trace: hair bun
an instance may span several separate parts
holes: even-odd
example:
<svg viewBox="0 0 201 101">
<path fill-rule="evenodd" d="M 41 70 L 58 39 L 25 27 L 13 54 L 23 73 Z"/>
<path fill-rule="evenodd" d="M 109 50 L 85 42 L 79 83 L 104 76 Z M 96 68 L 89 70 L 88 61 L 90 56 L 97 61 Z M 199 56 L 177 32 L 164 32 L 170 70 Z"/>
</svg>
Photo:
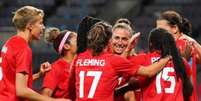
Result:
<svg viewBox="0 0 201 101">
<path fill-rule="evenodd" d="M 45 41 L 48 42 L 52 43 L 57 37 L 59 35 L 60 31 L 58 28 L 54 27 L 50 27 L 50 28 L 45 29 L 44 36 Z"/>
</svg>

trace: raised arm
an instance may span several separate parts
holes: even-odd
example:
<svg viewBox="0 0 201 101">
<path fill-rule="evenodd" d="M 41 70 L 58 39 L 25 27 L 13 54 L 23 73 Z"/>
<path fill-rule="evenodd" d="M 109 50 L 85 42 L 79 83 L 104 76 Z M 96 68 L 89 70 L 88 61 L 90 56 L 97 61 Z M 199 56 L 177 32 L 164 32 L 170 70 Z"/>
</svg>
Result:
<svg viewBox="0 0 201 101">
<path fill-rule="evenodd" d="M 45 62 L 41 64 L 40 67 L 40 71 L 39 72 L 32 75 L 33 80 L 35 80 L 39 78 L 43 75 L 52 68 L 51 67 L 51 66 L 49 62 Z"/>
<path fill-rule="evenodd" d="M 158 61 L 148 66 L 141 66 L 137 71 L 137 75 L 138 75 L 144 76 L 151 77 L 157 74 L 168 62 L 171 58 L 171 56 L 166 56 L 168 57 L 162 58 Z"/>
<path fill-rule="evenodd" d="M 140 34 L 140 32 L 137 33 L 131 37 L 130 41 L 129 39 L 129 44 L 128 45 L 124 51 L 121 55 L 122 57 L 126 57 L 129 56 L 132 51 L 132 50 L 136 45 L 138 41 Z"/>
</svg>

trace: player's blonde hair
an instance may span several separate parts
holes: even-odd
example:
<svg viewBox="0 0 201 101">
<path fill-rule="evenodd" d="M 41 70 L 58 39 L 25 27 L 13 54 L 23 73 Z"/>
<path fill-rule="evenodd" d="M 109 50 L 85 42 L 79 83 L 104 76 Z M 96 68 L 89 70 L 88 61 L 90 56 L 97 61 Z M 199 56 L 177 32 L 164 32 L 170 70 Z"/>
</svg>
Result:
<svg viewBox="0 0 201 101">
<path fill-rule="evenodd" d="M 133 30 L 130 25 L 129 25 L 125 23 L 117 23 L 113 26 L 112 31 L 113 31 L 118 28 L 120 28 L 128 30 L 131 34 L 132 35 L 133 34 Z"/>
<path fill-rule="evenodd" d="M 32 6 L 24 6 L 20 8 L 14 12 L 14 17 L 13 15 L 12 21 L 17 29 L 20 30 L 24 31 L 28 23 L 34 23 L 38 18 L 39 17 L 44 17 L 44 13 L 43 10 L 36 8 Z"/>
</svg>

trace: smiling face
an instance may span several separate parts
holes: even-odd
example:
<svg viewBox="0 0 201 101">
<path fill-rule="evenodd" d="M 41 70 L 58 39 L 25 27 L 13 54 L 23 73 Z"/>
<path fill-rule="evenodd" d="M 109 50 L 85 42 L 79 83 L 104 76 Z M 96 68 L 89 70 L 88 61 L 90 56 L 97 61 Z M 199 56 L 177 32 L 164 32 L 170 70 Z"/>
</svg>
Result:
<svg viewBox="0 0 201 101">
<path fill-rule="evenodd" d="M 125 50 L 128 45 L 130 37 L 131 37 L 131 33 L 126 29 L 122 28 L 117 28 L 113 30 L 112 40 L 111 41 L 112 49 L 113 53 L 118 54 L 118 55 L 122 54 L 124 50 Z"/>
</svg>

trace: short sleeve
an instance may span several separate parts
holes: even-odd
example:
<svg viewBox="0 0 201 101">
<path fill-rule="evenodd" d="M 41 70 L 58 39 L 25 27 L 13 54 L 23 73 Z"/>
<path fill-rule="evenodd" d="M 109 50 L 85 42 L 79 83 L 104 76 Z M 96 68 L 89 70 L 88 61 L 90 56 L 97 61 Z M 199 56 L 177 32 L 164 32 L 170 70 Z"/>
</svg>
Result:
<svg viewBox="0 0 201 101">
<path fill-rule="evenodd" d="M 59 81 L 58 70 L 56 69 L 58 69 L 56 65 L 55 66 L 53 63 L 52 68 L 49 72 L 46 73 L 43 81 L 43 85 L 42 88 L 49 88 L 53 90 L 55 90 L 55 88 L 56 88 Z"/>
<path fill-rule="evenodd" d="M 127 59 L 132 63 L 136 65 L 145 65 L 146 63 L 145 64 L 146 60 L 146 55 L 144 54 L 140 54 L 136 56 L 132 56 Z"/>
<path fill-rule="evenodd" d="M 138 54 L 137 56 L 133 56 L 128 58 L 130 62 L 136 65 L 145 65 L 143 66 L 147 65 L 147 59 L 146 54 Z M 139 76 L 138 75 L 134 76 L 138 79 L 139 83 L 140 86 L 143 87 L 143 85 L 147 84 L 147 77 L 143 76 Z"/>
<path fill-rule="evenodd" d="M 110 61 L 112 62 L 110 62 L 115 71 L 122 76 L 122 75 L 126 75 L 127 74 L 131 76 L 135 75 L 140 66 L 139 65 L 135 65 L 128 60 L 128 59 L 120 57 L 121 56 L 115 56 L 117 55 L 113 56 L 110 58 Z"/>
<path fill-rule="evenodd" d="M 30 49 L 25 47 L 25 48 L 20 49 L 16 54 L 15 60 L 16 62 L 16 73 L 20 73 L 21 72 L 29 74 L 30 70 L 31 67 L 32 69 L 32 54 Z"/>
</svg>

